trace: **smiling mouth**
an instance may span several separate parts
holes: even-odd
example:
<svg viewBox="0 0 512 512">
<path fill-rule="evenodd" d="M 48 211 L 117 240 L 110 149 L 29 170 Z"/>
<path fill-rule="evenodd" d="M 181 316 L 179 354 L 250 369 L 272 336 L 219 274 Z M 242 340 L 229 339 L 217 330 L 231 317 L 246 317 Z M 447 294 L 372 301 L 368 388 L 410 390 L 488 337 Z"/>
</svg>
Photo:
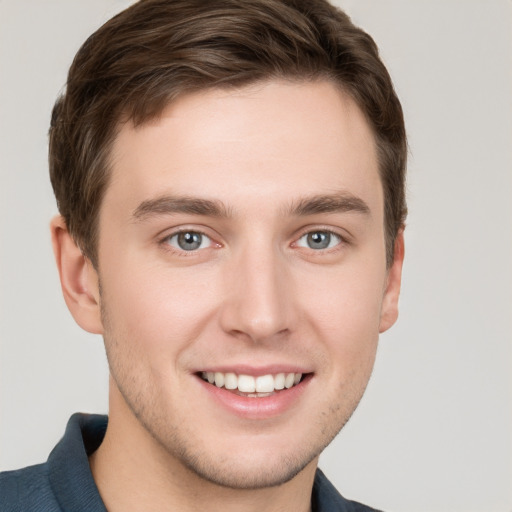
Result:
<svg viewBox="0 0 512 512">
<path fill-rule="evenodd" d="M 309 374 L 293 373 L 282 373 L 262 375 L 256 377 L 249 375 L 231 373 L 215 372 L 199 372 L 199 377 L 206 382 L 219 388 L 223 388 L 237 395 L 254 398 L 261 398 L 270 396 L 278 392 L 289 389 L 297 385 Z"/>
</svg>

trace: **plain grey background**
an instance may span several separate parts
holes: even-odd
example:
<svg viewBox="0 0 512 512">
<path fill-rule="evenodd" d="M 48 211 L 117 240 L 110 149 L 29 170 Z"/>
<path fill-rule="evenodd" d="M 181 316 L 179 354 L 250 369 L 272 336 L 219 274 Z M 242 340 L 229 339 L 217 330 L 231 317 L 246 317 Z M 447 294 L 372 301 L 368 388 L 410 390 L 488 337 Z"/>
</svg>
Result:
<svg viewBox="0 0 512 512">
<path fill-rule="evenodd" d="M 406 257 L 399 323 L 381 338 L 376 367 L 365 397 L 350 422 L 322 457 L 320 465 L 344 495 L 389 511 L 462 512 L 511 512 L 512 503 L 512 3 L 508 0 L 339 0 L 355 22 L 372 34 L 392 75 L 405 110 L 411 149 L 409 172 L 409 218 L 406 233 Z M 50 244 L 48 222 L 56 210 L 47 172 L 47 132 L 52 104 L 64 85 L 67 69 L 81 42 L 106 19 L 132 2 L 123 0 L 0 0 L 0 470 L 42 462 L 63 432 L 68 417 L 73 411 L 107 412 L 107 373 L 101 338 L 82 332 L 74 323 L 62 300 Z"/>
</svg>

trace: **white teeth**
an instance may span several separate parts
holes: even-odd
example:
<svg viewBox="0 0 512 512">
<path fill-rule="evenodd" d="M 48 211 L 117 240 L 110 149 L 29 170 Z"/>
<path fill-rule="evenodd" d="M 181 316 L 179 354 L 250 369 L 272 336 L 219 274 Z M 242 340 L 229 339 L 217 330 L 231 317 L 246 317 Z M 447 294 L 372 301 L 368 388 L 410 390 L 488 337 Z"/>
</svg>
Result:
<svg viewBox="0 0 512 512">
<path fill-rule="evenodd" d="M 248 396 L 259 397 L 269 396 L 275 391 L 283 390 L 284 388 L 288 389 L 299 383 L 302 377 L 302 373 L 279 373 L 274 375 L 270 374 L 255 377 L 250 375 L 237 375 L 231 372 L 226 373 L 218 372 L 202 372 L 201 377 L 210 383 L 220 388 L 224 387 L 229 390 L 237 390 L 243 393 L 248 393 Z"/>
<path fill-rule="evenodd" d="M 259 393 L 264 393 L 273 392 L 275 387 L 274 384 L 274 377 L 271 375 L 265 375 L 261 376 L 258 376 L 255 383 L 256 387 L 256 391 Z"/>
<path fill-rule="evenodd" d="M 218 387 L 223 387 L 225 382 L 224 374 L 220 372 L 215 372 L 214 378 L 215 380 L 215 385 Z"/>
<path fill-rule="evenodd" d="M 238 390 L 242 392 L 245 392 L 250 393 L 255 391 L 256 390 L 255 385 L 255 381 L 254 377 L 246 375 L 239 375 L 238 378 Z"/>
<path fill-rule="evenodd" d="M 283 373 L 278 373 L 274 378 L 274 386 L 276 390 L 280 390 L 284 389 L 285 385 L 285 374 Z"/>
<path fill-rule="evenodd" d="M 226 372 L 225 377 L 224 385 L 226 389 L 231 390 L 237 389 L 238 385 L 238 379 L 235 373 L 227 373 Z"/>
<path fill-rule="evenodd" d="M 296 376 L 292 373 L 290 373 L 286 375 L 285 380 L 285 387 L 288 389 L 292 387 L 294 383 L 295 377 Z"/>
</svg>

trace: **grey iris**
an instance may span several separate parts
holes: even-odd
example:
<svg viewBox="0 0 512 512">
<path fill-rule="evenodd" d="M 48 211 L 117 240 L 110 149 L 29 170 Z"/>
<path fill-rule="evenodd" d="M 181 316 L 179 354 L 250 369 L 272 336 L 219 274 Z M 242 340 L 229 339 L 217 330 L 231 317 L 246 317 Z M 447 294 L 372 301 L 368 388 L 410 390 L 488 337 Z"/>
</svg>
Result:
<svg viewBox="0 0 512 512">
<path fill-rule="evenodd" d="M 178 245 L 182 250 L 189 251 L 197 249 L 201 246 L 202 240 L 202 234 L 195 232 L 183 232 L 178 234 L 177 241 Z"/>
<path fill-rule="evenodd" d="M 315 249 L 324 249 L 328 247 L 331 241 L 331 234 L 327 232 L 312 232 L 307 235 L 307 243 L 310 248 Z"/>
</svg>

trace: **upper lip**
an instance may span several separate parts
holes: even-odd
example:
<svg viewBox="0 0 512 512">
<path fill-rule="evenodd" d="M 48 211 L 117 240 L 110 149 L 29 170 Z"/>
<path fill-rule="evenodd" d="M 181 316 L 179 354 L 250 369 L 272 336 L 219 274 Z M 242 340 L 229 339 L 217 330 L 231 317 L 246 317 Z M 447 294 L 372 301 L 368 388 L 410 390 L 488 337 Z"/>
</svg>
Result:
<svg viewBox="0 0 512 512">
<path fill-rule="evenodd" d="M 213 365 L 198 369 L 193 373 L 208 372 L 233 373 L 239 375 L 244 375 L 259 376 L 271 374 L 273 375 L 281 373 L 299 373 L 303 374 L 312 373 L 311 369 L 303 365 L 285 364 L 281 364 L 273 364 L 262 366 L 255 366 L 246 364 L 226 365 Z"/>
</svg>

